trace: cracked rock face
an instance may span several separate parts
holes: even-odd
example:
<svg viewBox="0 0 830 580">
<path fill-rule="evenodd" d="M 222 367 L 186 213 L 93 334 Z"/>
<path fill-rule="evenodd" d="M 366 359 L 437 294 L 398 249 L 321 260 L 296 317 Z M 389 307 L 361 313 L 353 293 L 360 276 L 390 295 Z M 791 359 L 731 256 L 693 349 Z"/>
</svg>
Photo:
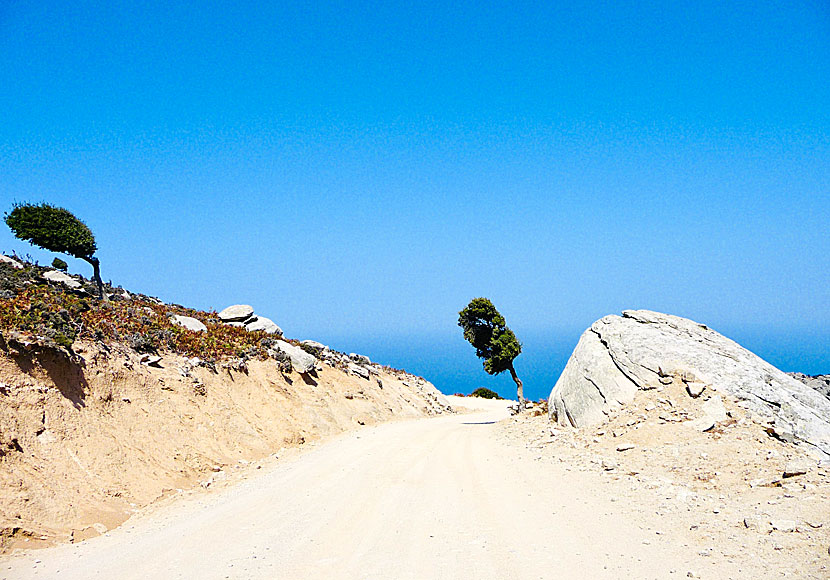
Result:
<svg viewBox="0 0 830 580">
<path fill-rule="evenodd" d="M 735 397 L 747 408 L 769 422 L 769 430 L 781 439 L 806 445 L 830 458 L 830 401 L 819 393 L 779 370 L 736 343 L 703 325 L 684 318 L 643 310 L 623 311 L 623 316 L 611 315 L 596 321 L 582 336 L 549 398 L 550 417 L 561 424 L 582 427 L 601 423 L 612 408 L 630 402 L 638 391 L 659 388 L 662 379 L 675 378 L 689 384 L 703 384 L 717 392 Z"/>
</svg>

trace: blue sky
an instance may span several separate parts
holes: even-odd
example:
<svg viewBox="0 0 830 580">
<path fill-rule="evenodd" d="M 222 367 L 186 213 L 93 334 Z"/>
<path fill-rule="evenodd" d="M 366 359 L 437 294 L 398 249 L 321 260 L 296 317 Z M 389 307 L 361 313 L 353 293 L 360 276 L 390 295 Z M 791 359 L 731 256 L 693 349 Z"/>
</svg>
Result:
<svg viewBox="0 0 830 580">
<path fill-rule="evenodd" d="M 0 2 L 0 204 L 5 212 L 14 201 L 47 201 L 66 207 L 87 222 L 98 238 L 103 277 L 166 300 L 208 309 L 246 302 L 282 325 L 289 336 L 359 344 L 395 359 L 388 345 L 426 336 L 458 348 L 457 312 L 474 296 L 488 296 L 523 339 L 528 357 L 543 361 L 562 349 L 551 336 L 572 342 L 595 318 L 627 308 L 646 308 L 688 316 L 750 343 L 775 363 L 830 373 L 830 241 L 830 10 L 826 2 L 688 3 L 454 3 L 221 3 L 64 3 Z M 52 261 L 0 228 L 0 248 Z M 70 267 L 88 275 L 86 263 Z"/>
</svg>

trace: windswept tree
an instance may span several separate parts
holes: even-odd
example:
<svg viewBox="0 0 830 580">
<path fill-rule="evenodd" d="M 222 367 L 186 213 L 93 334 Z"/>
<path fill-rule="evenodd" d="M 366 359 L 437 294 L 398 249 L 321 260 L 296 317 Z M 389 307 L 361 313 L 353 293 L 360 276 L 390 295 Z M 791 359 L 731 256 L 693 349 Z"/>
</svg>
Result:
<svg viewBox="0 0 830 580">
<path fill-rule="evenodd" d="M 488 374 L 497 375 L 508 370 L 517 387 L 517 395 L 520 405 L 524 402 L 522 381 L 518 378 L 513 365 L 513 361 L 521 352 L 521 345 L 512 330 L 507 327 L 505 319 L 497 310 L 490 300 L 486 298 L 474 298 L 459 314 L 458 325 L 463 329 L 464 337 L 476 350 L 476 355 L 483 360 L 484 369 Z"/>
<path fill-rule="evenodd" d="M 16 237 L 47 250 L 66 254 L 88 262 L 93 268 L 93 279 L 97 285 L 99 299 L 104 297 L 102 281 L 100 275 L 99 259 L 93 256 L 97 248 L 94 236 L 89 228 L 68 210 L 45 203 L 39 204 L 15 204 L 11 212 L 5 214 L 4 220 Z"/>
</svg>

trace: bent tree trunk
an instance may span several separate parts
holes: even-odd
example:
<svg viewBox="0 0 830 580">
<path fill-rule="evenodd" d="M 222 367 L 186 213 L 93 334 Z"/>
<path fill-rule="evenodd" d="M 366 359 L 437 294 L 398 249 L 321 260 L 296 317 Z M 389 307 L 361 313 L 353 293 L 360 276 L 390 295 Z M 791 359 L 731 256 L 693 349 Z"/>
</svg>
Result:
<svg viewBox="0 0 830 580">
<path fill-rule="evenodd" d="M 517 396 L 519 404 L 519 411 L 523 410 L 525 400 L 523 396 L 523 383 L 518 377 L 512 364 L 511 364 L 509 368 L 510 373 L 513 380 L 517 386 Z"/>
<path fill-rule="evenodd" d="M 97 285 L 98 291 L 98 299 L 105 299 L 105 295 L 103 289 L 103 284 L 100 275 L 100 266 L 99 259 L 94 257 L 89 258 L 82 258 L 93 266 L 93 279 Z"/>
</svg>

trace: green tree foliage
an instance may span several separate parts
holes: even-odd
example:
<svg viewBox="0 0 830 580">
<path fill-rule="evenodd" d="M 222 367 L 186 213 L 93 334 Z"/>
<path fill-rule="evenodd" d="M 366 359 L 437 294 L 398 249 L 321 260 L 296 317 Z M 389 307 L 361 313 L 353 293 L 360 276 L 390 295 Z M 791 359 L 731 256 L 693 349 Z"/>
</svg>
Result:
<svg viewBox="0 0 830 580">
<path fill-rule="evenodd" d="M 488 374 L 496 375 L 508 370 L 517 386 L 517 393 L 520 404 L 524 401 L 522 383 L 516 374 L 513 364 L 514 359 L 521 353 L 521 345 L 512 330 L 507 327 L 505 319 L 497 310 L 490 300 L 486 298 L 474 298 L 459 314 L 458 325 L 463 329 L 464 337 L 476 350 L 476 355 L 483 360 L 484 369 Z"/>
<path fill-rule="evenodd" d="M 93 255 L 97 249 L 94 236 L 89 228 L 68 210 L 45 203 L 39 204 L 15 204 L 11 212 L 5 214 L 4 220 L 16 237 L 47 250 L 67 254 L 92 264 L 94 272 L 93 277 L 98 287 L 99 297 L 103 297 L 103 286 L 100 276 L 99 260 Z"/>
<path fill-rule="evenodd" d="M 66 272 L 68 268 L 68 264 L 63 260 L 57 257 L 55 257 L 52 262 L 52 267 L 56 269 L 61 271 Z"/>
</svg>

